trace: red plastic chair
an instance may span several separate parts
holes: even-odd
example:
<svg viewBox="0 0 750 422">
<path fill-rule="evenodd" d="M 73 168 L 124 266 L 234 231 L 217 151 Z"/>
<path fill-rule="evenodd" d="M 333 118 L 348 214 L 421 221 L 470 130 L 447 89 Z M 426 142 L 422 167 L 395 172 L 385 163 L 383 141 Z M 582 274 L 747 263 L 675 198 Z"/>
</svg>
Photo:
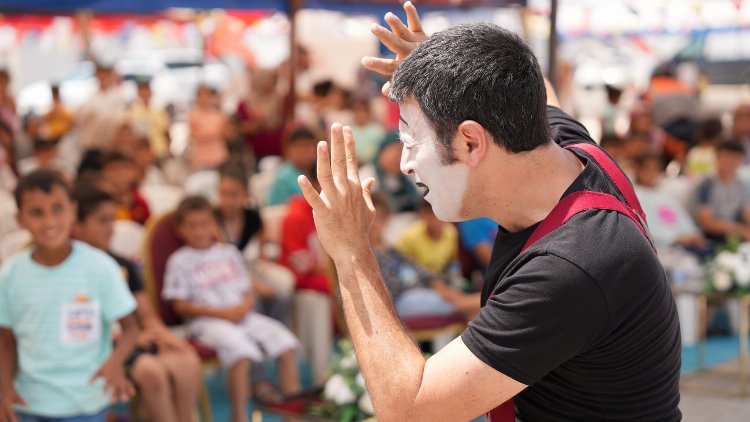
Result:
<svg viewBox="0 0 750 422">
<path fill-rule="evenodd" d="M 161 292 L 164 285 L 164 278 L 168 257 L 184 244 L 177 234 L 174 218 L 175 213 L 171 212 L 160 216 L 151 217 L 147 225 L 144 237 L 143 256 L 143 277 L 146 290 L 153 305 L 167 327 L 174 327 L 182 325 L 184 321 L 177 315 L 169 304 L 161 298 Z M 187 339 L 199 356 L 204 367 L 218 365 L 217 355 L 214 350 L 192 339 Z M 210 400 L 208 395 L 206 386 L 204 384 L 200 398 L 200 410 L 201 420 L 205 422 L 211 422 Z"/>
</svg>

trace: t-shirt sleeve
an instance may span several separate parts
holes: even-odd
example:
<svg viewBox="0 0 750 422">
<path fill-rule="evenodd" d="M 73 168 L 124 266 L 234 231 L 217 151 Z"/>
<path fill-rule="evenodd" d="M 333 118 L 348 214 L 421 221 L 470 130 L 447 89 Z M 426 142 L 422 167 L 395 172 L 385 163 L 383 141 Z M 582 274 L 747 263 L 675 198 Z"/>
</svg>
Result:
<svg viewBox="0 0 750 422">
<path fill-rule="evenodd" d="M 595 143 L 584 126 L 572 117 L 560 109 L 556 107 L 548 105 L 547 110 L 548 119 L 554 141 L 558 144 L 563 147 L 573 144 L 580 143 Z"/>
<path fill-rule="evenodd" d="M 711 180 L 707 178 L 700 183 L 697 188 L 695 198 L 697 206 L 710 206 L 711 186 L 712 188 Z"/>
<path fill-rule="evenodd" d="M 137 305 L 125 282 L 123 274 L 119 266 L 114 260 L 110 258 L 103 268 L 103 277 L 102 284 L 104 288 L 101 299 L 102 305 L 102 315 L 106 321 L 112 322 L 121 318 L 131 313 L 135 310 Z"/>
<path fill-rule="evenodd" d="M 128 280 L 127 280 L 130 291 L 134 294 L 140 292 L 144 290 L 143 282 L 142 281 L 141 276 L 137 268 L 131 262 L 127 262 L 126 266 L 128 273 Z"/>
<path fill-rule="evenodd" d="M 113 255 L 109 255 L 114 258 L 120 267 L 122 272 L 126 279 L 130 292 L 134 294 L 143 291 L 144 287 L 138 270 L 132 262 L 125 258 Z"/>
<path fill-rule="evenodd" d="M 462 335 L 463 342 L 480 359 L 498 371 L 526 385 L 532 385 L 561 364 L 585 351 L 598 340 L 605 336 L 611 324 L 604 297 L 593 279 L 577 266 L 562 258 L 552 255 L 543 255 L 531 259 L 516 273 L 504 279 L 496 291 Z"/>
<path fill-rule="evenodd" d="M 168 259 L 164 279 L 164 285 L 162 291 L 162 298 L 166 300 L 187 300 L 190 296 L 190 272 L 189 267 L 181 255 L 174 254 Z"/>
<path fill-rule="evenodd" d="M 497 225 L 490 220 L 484 221 L 486 219 L 477 219 L 463 222 L 459 224 L 459 232 L 460 238 L 465 248 L 470 251 L 482 244 L 489 244 L 491 247 L 494 243 L 493 228 L 497 230 Z"/>
</svg>

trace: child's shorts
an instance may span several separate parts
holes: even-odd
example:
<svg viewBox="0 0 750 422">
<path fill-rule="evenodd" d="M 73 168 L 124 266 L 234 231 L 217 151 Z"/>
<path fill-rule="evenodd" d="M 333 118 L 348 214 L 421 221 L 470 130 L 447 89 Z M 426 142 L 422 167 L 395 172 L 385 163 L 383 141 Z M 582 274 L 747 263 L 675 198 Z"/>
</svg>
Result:
<svg viewBox="0 0 750 422">
<path fill-rule="evenodd" d="M 135 364 L 140 357 L 144 355 L 157 355 L 159 351 L 158 346 L 154 343 L 152 343 L 147 346 L 143 347 L 139 346 L 135 347 L 134 349 L 124 362 L 127 375 L 130 377 L 132 369 L 134 368 Z"/>
<path fill-rule="evenodd" d="M 33 415 L 21 413 L 16 414 L 18 422 L 105 422 L 106 418 L 106 409 L 105 409 L 95 414 L 87 415 L 80 415 L 68 417 L 52 417 Z"/>
<path fill-rule="evenodd" d="M 190 328 L 195 339 L 207 346 L 216 350 L 220 363 L 226 368 L 230 368 L 241 359 L 249 359 L 256 362 L 260 362 L 268 358 L 277 358 L 287 351 L 298 348 L 299 344 L 296 338 L 287 327 L 278 321 L 255 312 L 250 312 L 243 320 L 236 324 L 226 320 L 215 318 L 198 318 L 190 323 Z"/>
</svg>

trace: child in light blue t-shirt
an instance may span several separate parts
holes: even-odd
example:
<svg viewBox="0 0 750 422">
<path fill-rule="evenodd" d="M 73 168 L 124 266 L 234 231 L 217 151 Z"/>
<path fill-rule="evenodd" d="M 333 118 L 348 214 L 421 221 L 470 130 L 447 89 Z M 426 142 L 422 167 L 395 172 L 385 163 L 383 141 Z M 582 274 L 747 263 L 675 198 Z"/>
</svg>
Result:
<svg viewBox="0 0 750 422">
<path fill-rule="evenodd" d="M 0 419 L 13 420 L 14 415 L 21 421 L 104 421 L 106 409 L 112 399 L 125 399 L 135 391 L 125 375 L 123 362 L 133 348 L 137 334 L 137 325 L 132 315 L 136 304 L 115 261 L 103 252 L 77 241 L 71 241 L 70 234 L 75 217 L 75 206 L 66 183 L 57 173 L 43 170 L 30 173 L 19 182 L 15 194 L 19 210 L 19 223 L 32 234 L 33 246 L 4 263 L 0 271 L 0 410 Z M 113 351 L 110 327 L 113 322 L 120 322 L 122 333 Z"/>
</svg>

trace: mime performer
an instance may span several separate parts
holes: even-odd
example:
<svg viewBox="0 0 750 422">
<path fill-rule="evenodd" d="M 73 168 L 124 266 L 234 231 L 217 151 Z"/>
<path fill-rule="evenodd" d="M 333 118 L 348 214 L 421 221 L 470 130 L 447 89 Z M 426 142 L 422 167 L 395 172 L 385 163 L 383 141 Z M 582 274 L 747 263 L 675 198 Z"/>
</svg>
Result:
<svg viewBox="0 0 750 422">
<path fill-rule="evenodd" d="M 446 222 L 488 217 L 500 225 L 481 297 L 482 308 L 460 337 L 426 360 L 396 314 L 368 240 L 368 230 L 375 214 L 369 195 L 375 180 L 360 181 L 352 129 L 334 123 L 331 129 L 331 145 L 321 142 L 317 146 L 320 193 L 302 176 L 299 181 L 306 199 L 313 207 L 319 240 L 336 265 L 346 318 L 361 369 L 380 421 L 467 421 L 486 414 L 490 421 L 620 420 L 679 421 L 680 332 L 675 304 L 664 271 L 649 240 L 645 219 L 629 182 L 608 155 L 598 148 L 582 125 L 559 109 L 553 91 L 548 91 L 535 56 L 518 36 L 491 24 L 464 24 L 426 37 L 413 4 L 406 2 L 407 26 L 391 13 L 385 15 L 390 30 L 375 25 L 372 32 L 398 56 L 394 59 L 364 58 L 364 66 L 393 76 L 386 92 L 400 107 L 400 135 L 403 145 L 401 171 L 414 176 L 437 216 Z"/>
</svg>

